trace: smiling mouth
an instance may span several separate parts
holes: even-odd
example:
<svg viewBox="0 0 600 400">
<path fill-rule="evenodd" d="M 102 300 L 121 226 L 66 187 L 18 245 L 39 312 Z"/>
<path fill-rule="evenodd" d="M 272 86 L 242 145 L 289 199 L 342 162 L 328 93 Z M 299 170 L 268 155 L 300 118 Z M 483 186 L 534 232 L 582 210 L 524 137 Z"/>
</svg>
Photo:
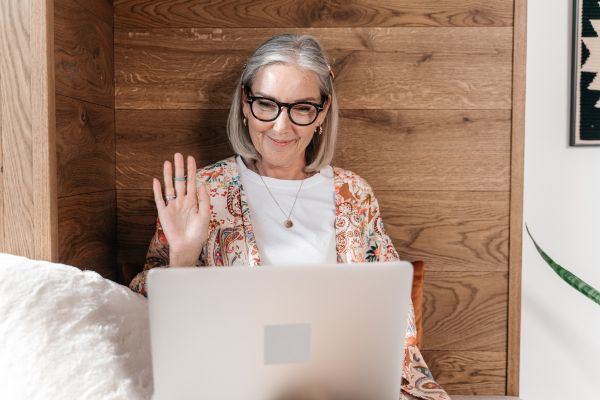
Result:
<svg viewBox="0 0 600 400">
<path fill-rule="evenodd" d="M 278 140 L 266 135 L 275 145 L 280 146 L 285 146 L 292 143 L 296 141 L 295 139 L 289 140 Z"/>
</svg>

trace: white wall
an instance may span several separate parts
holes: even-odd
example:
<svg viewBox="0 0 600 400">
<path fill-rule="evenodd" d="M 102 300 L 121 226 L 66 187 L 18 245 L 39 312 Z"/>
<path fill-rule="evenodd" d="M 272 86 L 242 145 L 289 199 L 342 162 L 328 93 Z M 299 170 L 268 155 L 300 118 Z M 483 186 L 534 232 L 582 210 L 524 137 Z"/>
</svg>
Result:
<svg viewBox="0 0 600 400">
<path fill-rule="evenodd" d="M 570 88 L 570 76 L 572 1 L 556 0 L 528 0 L 528 33 L 525 162 L 524 219 L 538 243 L 556 261 L 596 288 L 600 290 L 600 147 L 568 147 Z M 560 280 L 538 255 L 525 231 L 523 237 L 520 396 L 523 400 L 552 399 L 597 399 L 600 376 L 600 307 Z"/>
</svg>

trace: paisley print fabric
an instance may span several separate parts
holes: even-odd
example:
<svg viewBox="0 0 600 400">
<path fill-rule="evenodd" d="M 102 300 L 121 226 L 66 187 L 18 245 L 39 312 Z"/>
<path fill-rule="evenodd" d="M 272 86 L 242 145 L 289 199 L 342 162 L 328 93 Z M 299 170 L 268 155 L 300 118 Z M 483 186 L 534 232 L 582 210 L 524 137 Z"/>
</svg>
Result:
<svg viewBox="0 0 600 400">
<path fill-rule="evenodd" d="M 250 218 L 250 210 L 241 184 L 235 156 L 198 170 L 196 176 L 196 183 L 206 185 L 211 201 L 211 216 L 208 239 L 196 266 L 243 266 L 258 267 L 261 263 L 253 228 Z M 384 229 L 378 203 L 371 188 L 365 180 L 350 171 L 334 167 L 334 178 L 336 209 L 335 225 L 337 258 L 339 263 L 351 263 L 399 260 L 399 256 Z M 411 305 L 408 317 L 408 326 L 405 338 L 405 358 L 403 368 L 401 399 L 446 400 L 451 399 L 446 393 L 434 380 L 416 345 L 416 329 L 414 319 L 414 312 Z M 146 295 L 146 275 L 149 270 L 156 267 L 168 267 L 169 254 L 168 243 L 158 219 L 155 234 L 150 243 L 143 271 L 134 278 L 130 285 L 131 289 L 140 293 Z"/>
</svg>

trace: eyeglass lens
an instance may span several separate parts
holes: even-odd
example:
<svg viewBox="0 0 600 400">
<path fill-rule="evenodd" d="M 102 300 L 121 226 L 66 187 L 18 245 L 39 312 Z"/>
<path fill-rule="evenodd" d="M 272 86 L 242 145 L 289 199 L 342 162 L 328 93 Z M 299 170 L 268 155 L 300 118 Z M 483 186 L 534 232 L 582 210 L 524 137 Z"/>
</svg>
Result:
<svg viewBox="0 0 600 400">
<path fill-rule="evenodd" d="M 272 121 L 276 119 L 281 111 L 278 104 L 270 99 L 262 98 L 256 98 L 251 104 L 251 109 L 254 116 L 258 119 L 264 121 Z M 298 125 L 308 125 L 312 123 L 316 120 L 318 113 L 318 109 L 313 105 L 305 103 L 299 103 L 289 106 L 289 116 L 292 122 Z"/>
</svg>

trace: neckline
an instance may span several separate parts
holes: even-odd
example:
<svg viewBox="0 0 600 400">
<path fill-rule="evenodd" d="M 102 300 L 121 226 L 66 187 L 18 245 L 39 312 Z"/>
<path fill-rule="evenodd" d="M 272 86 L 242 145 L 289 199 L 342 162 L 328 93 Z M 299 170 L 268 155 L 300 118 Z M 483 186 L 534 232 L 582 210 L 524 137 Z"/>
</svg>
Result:
<svg viewBox="0 0 600 400">
<path fill-rule="evenodd" d="M 330 166 L 326 166 L 317 173 L 309 177 L 302 180 L 291 180 L 274 178 L 266 176 L 262 176 L 262 179 L 271 187 L 293 188 L 297 189 L 301 182 L 303 182 L 303 187 L 313 186 L 329 178 L 333 178 Z M 260 175 L 248 168 L 242 160 L 241 156 L 237 155 L 236 158 L 236 162 L 240 171 L 241 175 L 255 183 L 263 185 Z"/>
</svg>

